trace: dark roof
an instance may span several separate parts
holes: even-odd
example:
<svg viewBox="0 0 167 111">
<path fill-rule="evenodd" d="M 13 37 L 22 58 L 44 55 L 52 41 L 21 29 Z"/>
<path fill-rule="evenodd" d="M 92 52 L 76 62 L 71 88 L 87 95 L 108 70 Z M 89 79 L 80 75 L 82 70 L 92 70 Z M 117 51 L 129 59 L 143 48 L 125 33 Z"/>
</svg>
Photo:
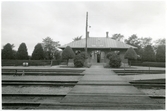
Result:
<svg viewBox="0 0 167 111">
<path fill-rule="evenodd" d="M 107 48 L 122 49 L 126 49 L 131 47 L 133 48 L 137 48 L 135 47 L 122 42 L 109 38 L 103 37 L 90 37 L 88 38 L 87 39 L 87 48 Z M 70 43 L 64 45 L 59 47 L 60 48 L 65 48 L 66 46 L 70 46 L 72 48 L 85 48 L 85 44 L 86 42 L 85 38 L 80 40 L 70 42 Z"/>
</svg>

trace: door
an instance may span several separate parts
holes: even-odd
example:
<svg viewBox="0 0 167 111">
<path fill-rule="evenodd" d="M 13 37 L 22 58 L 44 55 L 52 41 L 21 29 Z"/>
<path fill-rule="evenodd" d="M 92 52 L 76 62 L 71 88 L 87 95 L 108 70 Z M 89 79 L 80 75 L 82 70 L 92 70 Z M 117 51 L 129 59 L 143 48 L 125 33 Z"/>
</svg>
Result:
<svg viewBox="0 0 167 111">
<path fill-rule="evenodd" d="M 100 58 L 101 60 L 100 54 L 101 53 L 97 53 L 97 63 L 100 63 Z"/>
</svg>

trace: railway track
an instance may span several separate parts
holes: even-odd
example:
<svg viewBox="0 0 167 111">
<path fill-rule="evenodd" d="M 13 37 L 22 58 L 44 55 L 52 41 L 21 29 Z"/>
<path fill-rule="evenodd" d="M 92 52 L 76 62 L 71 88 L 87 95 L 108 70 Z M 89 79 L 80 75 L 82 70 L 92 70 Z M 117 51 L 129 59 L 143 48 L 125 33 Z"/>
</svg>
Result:
<svg viewBox="0 0 167 111">
<path fill-rule="evenodd" d="M 129 99 L 130 98 L 138 98 L 142 97 L 146 98 L 149 97 L 153 99 L 157 99 L 161 101 L 162 104 L 166 104 L 162 101 L 165 101 L 165 95 L 161 95 L 157 96 L 153 95 L 126 94 L 108 94 L 110 93 L 102 94 L 96 93 L 90 94 L 76 94 L 68 94 L 68 93 L 75 85 L 102 86 L 129 86 L 150 87 L 158 87 L 164 89 L 165 87 L 165 82 L 163 81 L 131 81 L 131 84 L 119 83 L 120 84 L 116 83 L 122 81 L 112 81 L 112 83 L 91 83 L 87 81 L 83 81 L 78 83 L 78 80 L 55 80 L 40 80 L 36 79 L 29 80 L 31 79 L 19 80 L 19 78 L 34 76 L 42 77 L 41 76 L 47 77 L 46 78 L 50 76 L 55 77 L 66 76 L 64 77 L 70 78 L 70 76 L 76 76 L 81 77 L 85 74 L 81 73 L 85 70 L 79 70 L 75 72 L 74 70 L 67 70 L 63 72 L 62 70 L 52 70 L 47 72 L 46 70 L 41 70 L 36 70 L 26 70 L 24 76 L 20 76 L 22 74 L 22 70 L 18 70 L 17 73 L 19 76 L 16 76 L 15 80 L 5 79 L 2 78 L 2 90 L 7 87 L 11 88 L 16 89 L 16 92 L 12 91 L 9 93 L 2 93 L 2 109 L 117 109 L 121 108 L 126 107 L 130 109 L 138 109 L 139 107 L 145 109 L 145 108 L 149 109 L 163 108 L 155 103 L 149 104 L 144 103 L 132 104 L 134 103 L 129 104 L 129 103 L 125 101 L 120 104 L 119 103 L 111 102 L 105 102 L 101 103 L 97 101 L 98 102 L 90 103 L 92 102 L 86 103 L 74 102 L 70 103 L 70 102 L 65 103 L 61 101 L 67 96 L 75 97 L 80 96 L 85 96 L 89 98 L 95 98 L 99 97 L 114 98 L 120 97 Z M 40 91 L 35 93 L 31 91 L 28 93 L 17 93 L 17 89 L 18 90 L 25 87 L 43 87 L 42 90 L 48 90 L 47 87 L 52 87 L 52 89 L 59 87 L 65 87 L 69 88 L 68 91 L 60 92 L 53 92 L 41 93 Z M 15 72 L 15 70 L 4 69 L 2 73 L 2 76 L 12 76 L 13 79 L 13 75 Z"/>
</svg>

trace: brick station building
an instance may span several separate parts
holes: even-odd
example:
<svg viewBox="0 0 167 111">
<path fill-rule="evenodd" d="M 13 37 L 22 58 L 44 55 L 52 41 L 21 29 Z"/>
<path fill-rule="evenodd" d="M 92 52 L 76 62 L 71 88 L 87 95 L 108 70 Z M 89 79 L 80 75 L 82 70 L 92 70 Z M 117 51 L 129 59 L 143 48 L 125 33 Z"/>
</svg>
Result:
<svg viewBox="0 0 167 111">
<path fill-rule="evenodd" d="M 116 40 L 109 38 L 108 33 L 107 31 L 106 33 L 106 37 L 89 37 L 89 33 L 88 32 L 87 45 L 87 50 L 89 57 L 89 62 L 94 63 L 104 63 L 108 61 L 106 57 L 106 54 L 109 52 L 114 51 L 112 52 L 116 51 L 120 53 L 119 54 L 121 58 L 122 61 L 127 61 L 124 59 L 124 55 L 128 48 L 132 47 L 133 48 L 137 48 L 132 46 Z M 84 37 L 83 39 L 79 40 L 73 41 L 69 43 L 59 47 L 59 48 L 64 49 L 68 46 L 70 46 L 73 50 L 74 52 L 81 51 L 85 51 L 85 47 L 86 41 Z"/>
</svg>

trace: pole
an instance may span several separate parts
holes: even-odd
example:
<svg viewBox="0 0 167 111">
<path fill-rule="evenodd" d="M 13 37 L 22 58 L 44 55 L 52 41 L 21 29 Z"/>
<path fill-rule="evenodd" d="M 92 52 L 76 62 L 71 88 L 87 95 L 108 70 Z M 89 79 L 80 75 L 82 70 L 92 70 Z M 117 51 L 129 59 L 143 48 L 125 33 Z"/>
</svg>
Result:
<svg viewBox="0 0 167 111">
<path fill-rule="evenodd" d="M 88 30 L 87 32 L 88 28 L 88 12 L 86 12 L 86 38 L 85 51 L 87 55 L 87 36 Z"/>
</svg>

